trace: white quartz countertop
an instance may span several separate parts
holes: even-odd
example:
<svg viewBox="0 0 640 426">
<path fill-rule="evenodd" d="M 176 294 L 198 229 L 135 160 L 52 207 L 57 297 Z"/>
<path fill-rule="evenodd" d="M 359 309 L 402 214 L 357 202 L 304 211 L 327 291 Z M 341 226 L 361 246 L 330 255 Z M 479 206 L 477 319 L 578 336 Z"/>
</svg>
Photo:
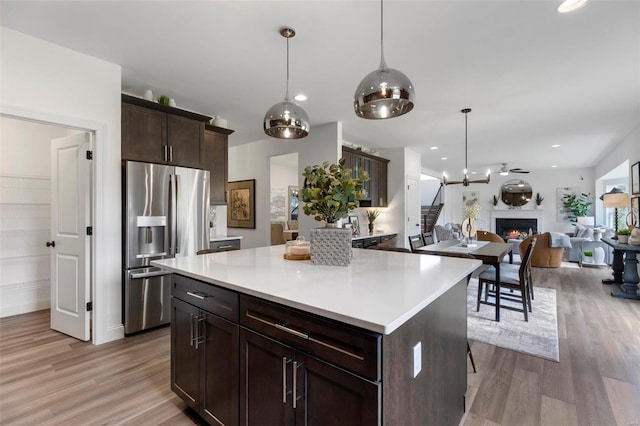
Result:
<svg viewBox="0 0 640 426">
<path fill-rule="evenodd" d="M 383 334 L 391 333 L 481 265 L 480 260 L 360 249 L 353 249 L 353 258 L 349 267 L 312 265 L 309 261 L 292 261 L 283 259 L 283 246 L 265 247 L 154 261 L 152 265 L 161 267 L 177 273 L 233 290 Z"/>
<path fill-rule="evenodd" d="M 352 240 L 358 240 L 367 238 L 380 237 L 384 236 L 397 235 L 397 233 L 393 232 L 375 232 L 372 234 L 366 233 L 356 236 L 353 237 Z"/>
<path fill-rule="evenodd" d="M 215 235 L 211 237 L 210 238 L 210 242 L 223 241 L 230 240 L 241 239 L 244 237 L 240 236 L 236 236 L 220 235 Z"/>
</svg>

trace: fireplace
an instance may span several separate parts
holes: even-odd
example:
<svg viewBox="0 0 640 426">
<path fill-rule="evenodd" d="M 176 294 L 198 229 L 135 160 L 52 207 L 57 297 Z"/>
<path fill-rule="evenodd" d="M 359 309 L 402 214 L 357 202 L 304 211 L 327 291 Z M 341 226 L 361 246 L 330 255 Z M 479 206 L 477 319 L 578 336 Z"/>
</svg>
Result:
<svg viewBox="0 0 640 426">
<path fill-rule="evenodd" d="M 506 241 L 508 239 L 519 239 L 523 233 L 529 236 L 530 232 L 537 233 L 537 219 L 533 218 L 496 218 L 496 233 Z"/>
</svg>

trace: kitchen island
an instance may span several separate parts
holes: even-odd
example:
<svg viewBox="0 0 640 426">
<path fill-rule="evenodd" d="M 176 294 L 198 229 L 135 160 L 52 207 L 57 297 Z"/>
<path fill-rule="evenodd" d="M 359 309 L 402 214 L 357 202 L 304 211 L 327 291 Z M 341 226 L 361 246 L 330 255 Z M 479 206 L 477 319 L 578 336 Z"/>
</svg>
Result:
<svg viewBox="0 0 640 426">
<path fill-rule="evenodd" d="M 157 261 L 152 263 L 172 272 L 172 389 L 211 424 L 286 424 L 331 425 L 428 424 L 457 425 L 463 413 L 466 384 L 466 279 L 482 262 L 475 260 L 356 249 L 350 267 L 313 266 L 307 261 L 287 261 L 282 258 L 282 246 L 260 248 Z"/>
</svg>

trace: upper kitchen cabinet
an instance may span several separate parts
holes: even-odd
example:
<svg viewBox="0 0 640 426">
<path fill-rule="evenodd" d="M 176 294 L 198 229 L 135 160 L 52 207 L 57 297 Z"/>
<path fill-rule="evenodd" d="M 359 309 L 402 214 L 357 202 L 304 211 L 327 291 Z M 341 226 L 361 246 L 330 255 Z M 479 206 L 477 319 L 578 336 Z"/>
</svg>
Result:
<svg viewBox="0 0 640 426">
<path fill-rule="evenodd" d="M 204 126 L 210 117 L 175 108 L 162 105 L 142 99 L 122 94 L 122 159 L 197 168 L 203 168 L 202 153 L 204 141 Z"/>
<path fill-rule="evenodd" d="M 352 168 L 352 177 L 358 177 L 360 168 L 364 169 L 369 175 L 370 179 L 365 183 L 364 188 L 366 193 L 364 199 L 360 200 L 360 207 L 386 207 L 388 203 L 387 194 L 387 167 L 389 160 L 343 146 L 342 149 L 342 154 L 345 159 L 345 168 Z"/>
<path fill-rule="evenodd" d="M 205 125 L 202 163 L 202 167 L 210 171 L 210 203 L 213 205 L 223 205 L 227 204 L 228 159 L 228 135 L 234 132 L 231 130 L 209 125 Z"/>
</svg>

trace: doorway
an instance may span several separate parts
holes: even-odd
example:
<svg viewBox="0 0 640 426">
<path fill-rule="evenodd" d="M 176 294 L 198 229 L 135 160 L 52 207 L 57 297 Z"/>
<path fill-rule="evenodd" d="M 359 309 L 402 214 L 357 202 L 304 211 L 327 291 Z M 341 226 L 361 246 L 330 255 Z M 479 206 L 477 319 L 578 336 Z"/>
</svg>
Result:
<svg viewBox="0 0 640 426">
<path fill-rule="evenodd" d="M 271 237 L 271 244 L 283 244 L 286 240 L 291 239 L 297 229 L 298 207 L 298 186 L 299 182 L 298 171 L 298 152 L 287 154 L 274 156 L 270 157 L 270 210 L 269 215 L 272 232 Z"/>
<path fill-rule="evenodd" d="M 52 308 L 52 327 L 82 340 L 89 340 L 91 336 L 90 314 L 86 310 L 85 300 L 91 300 L 91 269 L 93 262 L 90 239 L 82 242 L 87 250 L 86 265 L 82 267 L 85 279 L 83 285 L 88 294 L 78 296 L 77 289 L 79 282 L 64 281 L 61 287 L 53 288 L 51 268 L 56 251 L 51 242 L 56 240 L 52 237 L 53 202 L 51 153 L 54 139 L 63 139 L 85 135 L 90 139 L 93 133 L 75 128 L 10 116 L 0 116 L 0 224 L 1 242 L 0 251 L 0 264 L 2 268 L 0 275 L 0 317 L 8 316 Z M 83 322 L 78 333 L 59 326 L 53 320 L 52 291 L 56 291 L 65 309 L 75 323 Z M 83 174 L 75 174 L 73 178 L 86 185 L 89 198 L 85 200 L 87 215 L 85 222 L 93 223 L 91 207 L 92 179 L 91 161 L 84 165 Z M 57 258 L 64 259 L 62 269 L 54 274 L 59 277 L 70 272 L 67 267 L 76 263 L 80 265 L 85 261 L 67 253 Z M 61 168 L 66 172 L 67 180 L 58 185 L 64 192 L 69 186 L 69 162 Z M 56 218 L 55 223 L 71 224 L 68 208 L 61 221 Z M 71 150 L 66 149 L 64 156 L 69 159 Z M 81 231 L 84 237 L 87 228 L 83 225 Z M 66 228 L 63 233 L 65 238 L 70 234 Z M 77 199 L 65 195 L 65 199 Z"/>
</svg>

